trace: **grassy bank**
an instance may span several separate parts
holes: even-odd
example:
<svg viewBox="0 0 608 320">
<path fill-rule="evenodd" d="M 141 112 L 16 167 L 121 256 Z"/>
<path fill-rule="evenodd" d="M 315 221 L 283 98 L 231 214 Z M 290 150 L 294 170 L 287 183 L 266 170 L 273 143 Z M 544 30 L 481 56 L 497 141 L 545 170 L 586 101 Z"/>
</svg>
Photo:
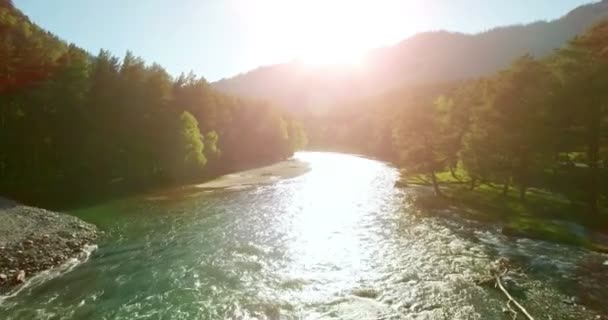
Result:
<svg viewBox="0 0 608 320">
<path fill-rule="evenodd" d="M 608 216 L 607 208 L 603 208 L 602 217 L 590 217 L 585 214 L 586 210 L 584 203 L 576 202 L 558 194 L 536 189 L 531 189 L 527 192 L 525 201 L 520 200 L 518 192 L 512 190 L 503 196 L 503 185 L 482 184 L 471 190 L 469 182 L 462 178 L 462 173 L 458 173 L 454 176 L 449 172 L 443 172 L 437 175 L 443 195 L 439 197 L 430 191 L 431 182 L 422 176 L 403 178 L 396 185 L 418 190 L 412 200 L 414 205 L 421 210 L 427 212 L 437 212 L 447 209 L 452 209 L 471 219 L 486 222 L 503 224 L 503 234 L 510 236 L 531 238 L 572 245 L 582 246 L 597 251 L 608 252 L 608 244 L 598 239 L 600 234 L 596 227 L 607 224 L 602 218 Z"/>
</svg>

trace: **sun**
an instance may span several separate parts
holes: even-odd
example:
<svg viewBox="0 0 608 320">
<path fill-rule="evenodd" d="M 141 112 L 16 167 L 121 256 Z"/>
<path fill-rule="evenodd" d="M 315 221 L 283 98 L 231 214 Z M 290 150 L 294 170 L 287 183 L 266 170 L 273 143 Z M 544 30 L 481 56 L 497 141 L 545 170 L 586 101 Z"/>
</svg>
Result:
<svg viewBox="0 0 608 320">
<path fill-rule="evenodd" d="M 363 53 L 366 49 L 366 41 L 358 25 L 364 21 L 362 11 L 366 10 L 360 5 L 364 2 L 334 0 L 330 1 L 318 0 L 310 0 L 301 4 L 299 10 L 309 23 L 302 21 L 298 22 L 296 27 L 298 36 L 302 41 L 299 58 L 308 64 L 357 65 L 362 62 Z"/>
<path fill-rule="evenodd" d="M 355 48 L 350 48 L 347 46 L 343 47 L 336 45 L 313 46 L 307 50 L 301 50 L 303 51 L 297 59 L 308 65 L 315 66 L 352 66 L 350 67 L 360 66 L 364 60 L 364 53 Z"/>
<path fill-rule="evenodd" d="M 235 11 L 237 23 L 248 41 L 252 44 L 250 50 L 245 53 L 263 61 L 275 61 L 296 59 L 310 65 L 337 65 L 358 66 L 364 64 L 366 53 L 372 48 L 393 43 L 406 36 L 418 19 L 417 8 L 411 1 L 399 0 L 231 0 Z"/>
</svg>

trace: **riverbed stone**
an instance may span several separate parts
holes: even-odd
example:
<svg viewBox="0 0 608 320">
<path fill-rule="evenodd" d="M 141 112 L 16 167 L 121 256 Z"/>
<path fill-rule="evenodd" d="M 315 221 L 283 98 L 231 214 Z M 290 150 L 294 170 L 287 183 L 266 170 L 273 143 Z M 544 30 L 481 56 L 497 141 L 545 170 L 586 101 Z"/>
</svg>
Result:
<svg viewBox="0 0 608 320">
<path fill-rule="evenodd" d="M 379 296 L 379 293 L 375 290 L 371 288 L 361 288 L 353 290 L 352 294 L 358 297 L 364 298 L 375 299 Z"/>
<path fill-rule="evenodd" d="M 78 257 L 84 246 L 89 243 L 94 243 L 97 237 L 97 231 L 95 227 L 75 217 L 42 209 L 24 206 L 18 205 L 0 209 L 0 242 L 2 249 L 0 253 L 0 273 L 6 276 L 6 281 L 0 280 L 0 295 L 26 280 L 26 276 L 31 277 L 37 273 L 59 265 L 73 257 Z"/>
<path fill-rule="evenodd" d="M 26 276 L 26 272 L 24 270 L 20 270 L 17 274 L 15 278 L 15 282 L 18 284 L 25 282 Z"/>
</svg>

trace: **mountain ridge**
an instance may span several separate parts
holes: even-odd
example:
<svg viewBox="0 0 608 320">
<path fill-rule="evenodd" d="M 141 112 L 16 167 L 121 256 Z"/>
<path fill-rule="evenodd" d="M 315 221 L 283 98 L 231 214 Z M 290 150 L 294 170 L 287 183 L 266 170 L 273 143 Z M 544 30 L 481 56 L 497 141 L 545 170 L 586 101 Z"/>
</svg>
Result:
<svg viewBox="0 0 608 320">
<path fill-rule="evenodd" d="M 296 60 L 289 62 L 261 67 L 212 83 L 217 90 L 246 97 L 268 100 L 290 111 L 319 113 L 337 103 L 382 93 L 408 85 L 461 80 L 483 76 L 507 67 L 517 57 L 527 54 L 542 57 L 565 45 L 568 41 L 608 16 L 608 0 L 579 6 L 558 19 L 493 28 L 476 34 L 468 34 L 443 30 L 422 32 L 409 37 L 394 45 L 370 50 L 366 57 L 365 67 L 357 71 L 333 66 L 311 68 Z"/>
</svg>

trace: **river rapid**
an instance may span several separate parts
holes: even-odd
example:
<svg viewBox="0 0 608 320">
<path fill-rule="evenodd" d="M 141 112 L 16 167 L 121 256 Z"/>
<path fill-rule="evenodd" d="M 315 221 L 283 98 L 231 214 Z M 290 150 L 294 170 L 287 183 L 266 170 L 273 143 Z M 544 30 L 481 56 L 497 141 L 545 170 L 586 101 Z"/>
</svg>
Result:
<svg viewBox="0 0 608 320">
<path fill-rule="evenodd" d="M 87 261 L 64 272 L 47 273 L 30 282 L 15 295 L 0 300 L 0 319 L 354 319 L 508 319 L 505 297 L 496 289 L 477 285 L 476 281 L 487 276 L 490 265 L 500 257 L 507 257 L 523 271 L 510 277 L 520 301 L 537 319 L 602 319 L 608 310 L 608 283 L 597 283 L 608 271 L 608 257 L 582 249 L 538 241 L 508 238 L 500 234 L 498 226 L 485 225 L 448 215 L 427 215 L 414 211 L 407 203 L 412 191 L 393 187 L 399 172 L 389 164 L 345 154 L 304 152 L 296 154 L 296 159 L 309 163 L 311 171 L 297 178 L 276 181 L 270 184 L 185 194 L 171 193 L 171 197 L 159 199 L 144 196 L 107 203 L 71 213 L 97 225 L 106 232 Z"/>
</svg>

